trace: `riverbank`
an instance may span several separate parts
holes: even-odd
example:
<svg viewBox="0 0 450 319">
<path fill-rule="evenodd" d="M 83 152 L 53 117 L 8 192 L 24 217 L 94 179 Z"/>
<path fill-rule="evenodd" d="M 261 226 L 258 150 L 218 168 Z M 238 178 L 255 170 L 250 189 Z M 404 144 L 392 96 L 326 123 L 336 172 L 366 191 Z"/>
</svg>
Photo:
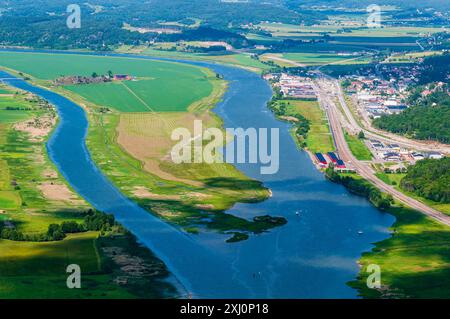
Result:
<svg viewBox="0 0 450 319">
<path fill-rule="evenodd" d="M 392 234 L 390 238 L 376 243 L 374 248 L 369 252 L 364 253 L 359 262 L 360 266 L 360 272 L 356 280 L 350 281 L 349 285 L 358 290 L 360 297 L 368 298 L 447 298 L 450 293 L 450 270 L 449 266 L 450 252 L 448 248 L 450 243 L 450 228 L 435 221 L 421 213 L 404 206 L 396 201 L 392 201 L 389 205 L 383 205 L 383 211 L 396 217 L 396 222 L 390 229 Z M 378 265 L 381 270 L 381 287 L 377 289 L 368 288 L 367 283 L 368 276 L 372 273 L 367 270 L 369 265 Z M 343 176 L 353 181 L 344 183 L 351 192 L 358 193 L 362 196 L 375 197 L 361 192 L 358 184 L 372 185 L 355 174 Z M 332 178 L 334 182 L 341 183 L 341 179 Z"/>
<path fill-rule="evenodd" d="M 81 229 L 90 207 L 67 183 L 48 158 L 45 145 L 57 122 L 56 112 L 53 106 L 31 94 L 2 85 L 1 88 L 8 94 L 0 95 L 0 271 L 0 298 L 141 298 L 145 297 L 158 298 L 176 297 L 178 293 L 172 285 L 167 282 L 169 274 L 164 264 L 149 251 L 137 243 L 136 239 L 119 225 L 112 227 L 102 227 L 103 231 L 86 229 Z M 78 264 L 82 269 L 82 289 L 67 289 L 66 282 L 68 274 L 65 270 L 69 264 Z"/>
</svg>

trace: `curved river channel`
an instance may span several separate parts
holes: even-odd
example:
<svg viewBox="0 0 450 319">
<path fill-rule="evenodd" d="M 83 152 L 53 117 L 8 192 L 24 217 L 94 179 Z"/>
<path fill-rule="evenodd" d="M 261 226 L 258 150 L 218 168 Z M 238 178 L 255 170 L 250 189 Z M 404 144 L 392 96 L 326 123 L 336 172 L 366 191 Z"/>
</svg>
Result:
<svg viewBox="0 0 450 319">
<path fill-rule="evenodd" d="M 162 259 L 187 292 L 198 298 L 357 298 L 357 292 L 345 284 L 355 278 L 359 270 L 357 262 L 363 252 L 370 250 L 373 243 L 389 237 L 388 227 L 395 221 L 393 216 L 380 212 L 364 199 L 350 194 L 341 186 L 329 182 L 313 165 L 308 155 L 297 148 L 289 132 L 290 125 L 276 120 L 266 105 L 272 94 L 270 86 L 257 74 L 238 68 L 211 63 L 179 61 L 207 67 L 224 76 L 229 82 L 229 88 L 223 99 L 213 110 L 224 120 L 226 128 L 280 128 L 280 170 L 275 175 L 260 175 L 259 165 L 236 164 L 237 168 L 249 176 L 264 182 L 273 192 L 273 196 L 264 202 L 253 204 L 238 204 L 227 213 L 247 218 L 267 214 L 286 217 L 288 223 L 267 233 L 250 237 L 247 241 L 227 245 L 224 235 L 211 232 L 194 235 L 189 235 L 155 217 L 124 196 L 95 166 L 85 145 L 88 123 L 86 115 L 83 109 L 63 96 L 32 85 L 7 73 L 0 71 L 0 79 L 11 85 L 40 96 L 56 106 L 60 117 L 59 125 L 48 142 L 48 151 L 51 159 L 74 189 L 97 209 L 114 214 L 119 222 L 135 234 L 139 240 Z"/>
</svg>

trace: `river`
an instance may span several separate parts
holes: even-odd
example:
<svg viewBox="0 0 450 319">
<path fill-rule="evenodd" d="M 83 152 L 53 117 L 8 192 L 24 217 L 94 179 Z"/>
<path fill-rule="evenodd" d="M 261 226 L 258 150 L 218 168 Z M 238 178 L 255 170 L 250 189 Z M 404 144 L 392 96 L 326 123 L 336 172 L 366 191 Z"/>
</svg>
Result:
<svg viewBox="0 0 450 319">
<path fill-rule="evenodd" d="M 139 240 L 165 262 L 169 269 L 188 292 L 199 298 L 357 298 L 357 292 L 345 284 L 355 278 L 359 271 L 357 261 L 362 253 L 371 249 L 373 243 L 389 237 L 388 227 L 394 223 L 394 217 L 376 210 L 367 200 L 350 194 L 342 186 L 331 183 L 315 168 L 307 154 L 297 148 L 289 132 L 289 124 L 276 120 L 267 109 L 266 104 L 272 93 L 269 85 L 258 75 L 239 68 L 204 62 L 180 61 L 207 67 L 224 76 L 229 82 L 229 88 L 223 99 L 213 110 L 224 120 L 225 127 L 238 128 L 280 128 L 280 170 L 275 175 L 260 175 L 259 165 L 237 164 L 237 168 L 252 177 L 261 181 L 272 190 L 273 196 L 264 202 L 253 204 L 238 204 L 227 213 L 247 218 L 267 214 L 286 217 L 288 224 L 239 243 L 227 244 L 224 235 L 208 232 L 197 235 L 189 235 L 155 217 L 121 194 L 99 170 L 92 161 L 85 144 L 88 125 L 87 117 L 83 109 L 63 96 L 35 86 L 0 70 L 0 79 L 11 85 L 40 96 L 56 106 L 61 121 L 47 144 L 49 156 L 61 173 L 77 192 L 96 208 L 115 215 L 118 221 L 135 234 Z"/>
</svg>

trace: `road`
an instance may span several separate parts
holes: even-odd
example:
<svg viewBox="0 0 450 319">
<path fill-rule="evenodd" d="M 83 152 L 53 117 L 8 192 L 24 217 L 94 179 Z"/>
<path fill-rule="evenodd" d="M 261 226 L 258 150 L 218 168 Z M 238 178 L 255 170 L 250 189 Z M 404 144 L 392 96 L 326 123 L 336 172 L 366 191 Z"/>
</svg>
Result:
<svg viewBox="0 0 450 319">
<path fill-rule="evenodd" d="M 372 183 L 382 191 L 389 194 L 402 203 L 425 214 L 431 218 L 448 226 L 450 226 L 450 216 L 444 214 L 404 194 L 393 187 L 385 183 L 378 178 L 372 168 L 367 164 L 356 159 L 351 152 L 345 138 L 343 128 L 341 121 L 343 118 L 337 105 L 334 100 L 334 96 L 329 94 L 330 90 L 329 85 L 323 84 L 327 82 L 316 81 L 316 86 L 319 102 L 324 110 L 325 110 L 329 120 L 332 133 L 334 137 L 336 147 L 339 155 L 345 162 L 350 163 L 361 176 Z M 352 121 L 353 116 L 349 116 L 348 121 Z"/>
<path fill-rule="evenodd" d="M 326 76 L 321 76 L 319 80 L 322 86 L 326 86 L 328 88 L 329 94 L 335 95 L 338 99 L 344 113 L 346 123 L 344 123 L 346 127 L 351 132 L 355 134 L 363 131 L 366 137 L 388 143 L 395 143 L 402 147 L 420 151 L 435 152 L 440 152 L 446 154 L 450 154 L 450 146 L 439 142 L 419 141 L 410 139 L 391 133 L 374 128 L 370 123 L 363 126 L 355 120 L 354 116 L 350 109 L 346 100 L 345 99 L 343 91 L 337 79 Z"/>
</svg>

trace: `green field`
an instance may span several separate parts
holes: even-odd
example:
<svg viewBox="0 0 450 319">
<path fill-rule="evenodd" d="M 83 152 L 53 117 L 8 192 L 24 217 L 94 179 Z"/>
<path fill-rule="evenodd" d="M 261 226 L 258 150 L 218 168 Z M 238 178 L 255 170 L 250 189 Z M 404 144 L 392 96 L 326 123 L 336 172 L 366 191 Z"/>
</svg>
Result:
<svg viewBox="0 0 450 319">
<path fill-rule="evenodd" d="M 450 227 L 433 220 L 421 213 L 404 206 L 395 201 L 386 211 L 396 217 L 396 221 L 391 228 L 392 236 L 385 240 L 375 243 L 375 247 L 369 252 L 364 253 L 358 263 L 360 267 L 360 272 L 357 279 L 348 283 L 352 287 L 358 290 L 360 296 L 364 298 L 382 298 L 386 299 L 407 298 L 447 298 L 450 294 L 450 251 L 449 247 L 450 241 Z M 381 273 L 381 289 L 368 289 L 367 280 L 370 274 L 367 270 L 369 265 L 376 265 L 380 267 Z M 363 178 L 358 175 L 352 174 L 347 176 L 359 181 Z"/>
<path fill-rule="evenodd" d="M 3 86 L 0 84 L 0 94 L 9 94 L 13 93 L 11 91 L 7 89 Z"/>
<path fill-rule="evenodd" d="M 0 124 L 4 124 L 13 123 L 24 120 L 30 117 L 36 113 L 31 109 L 28 104 L 24 103 L 23 98 L 19 98 L 10 96 L 0 96 L 0 109 L 1 115 L 0 120 Z"/>
<path fill-rule="evenodd" d="M 176 111 L 185 110 L 194 102 L 209 95 L 213 89 L 208 79 L 212 74 L 205 69 L 176 63 L 127 58 L 55 54 L 15 53 L 0 52 L 0 65 L 9 68 L 25 73 L 42 80 L 52 80 L 63 75 L 79 75 L 90 76 L 94 71 L 98 74 L 107 74 L 109 70 L 116 74 L 127 74 L 137 77 L 137 81 L 131 81 L 119 83 L 110 83 L 94 85 L 87 85 L 67 86 L 66 88 L 79 94 L 87 100 L 102 106 L 110 106 L 121 111 L 142 112 L 148 112 L 150 108 L 155 111 Z"/>
<path fill-rule="evenodd" d="M 317 65 L 334 64 L 346 65 L 351 64 L 357 64 L 368 63 L 371 61 L 370 58 L 353 56 L 344 56 L 335 54 L 321 53 L 286 53 L 281 56 L 285 59 L 311 66 Z"/>
<path fill-rule="evenodd" d="M 262 29 L 271 33 L 275 37 L 280 37 L 284 38 L 289 37 L 316 37 L 321 36 L 324 34 L 330 34 L 336 37 L 418 37 L 423 36 L 429 33 L 433 34 L 434 33 L 441 32 L 445 29 L 436 27 L 400 27 L 386 26 L 382 28 L 368 28 L 358 20 L 354 22 L 360 23 L 353 26 L 341 24 L 336 24 L 334 25 L 328 24 L 309 26 L 303 26 L 290 24 L 270 23 L 262 23 L 257 26 Z M 346 32 L 343 32 L 344 27 Z"/>
<path fill-rule="evenodd" d="M 155 49 L 154 47 L 142 47 L 144 46 L 130 47 L 124 46 L 117 49 L 117 52 L 124 53 L 130 53 L 147 55 L 151 56 L 177 59 L 196 60 L 228 64 L 229 64 L 248 69 L 248 70 L 260 73 L 261 71 L 270 69 L 270 66 L 262 63 L 247 54 L 235 54 L 213 55 L 176 51 L 168 51 Z"/>
<path fill-rule="evenodd" d="M 334 146 L 326 117 L 324 113 L 321 109 L 317 101 L 286 100 L 283 101 L 287 104 L 287 115 L 300 114 L 310 121 L 310 129 L 306 141 L 308 150 L 314 153 L 319 152 L 326 153 L 334 150 Z"/>
<path fill-rule="evenodd" d="M 359 139 L 357 136 L 353 136 L 349 134 L 345 132 L 344 131 L 345 139 L 352 153 L 358 160 L 365 161 L 369 161 L 373 158 L 372 154 L 365 144 L 363 140 Z"/>
</svg>

